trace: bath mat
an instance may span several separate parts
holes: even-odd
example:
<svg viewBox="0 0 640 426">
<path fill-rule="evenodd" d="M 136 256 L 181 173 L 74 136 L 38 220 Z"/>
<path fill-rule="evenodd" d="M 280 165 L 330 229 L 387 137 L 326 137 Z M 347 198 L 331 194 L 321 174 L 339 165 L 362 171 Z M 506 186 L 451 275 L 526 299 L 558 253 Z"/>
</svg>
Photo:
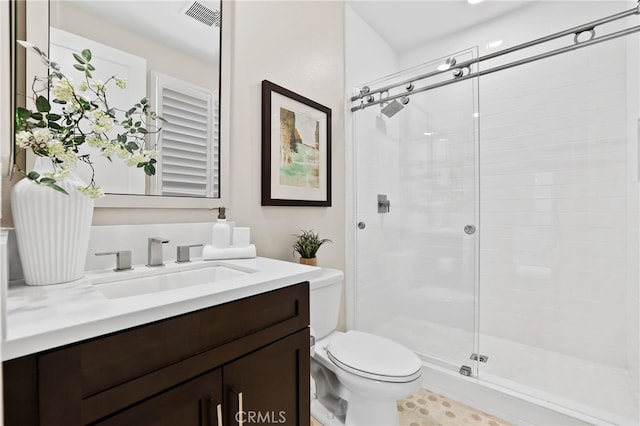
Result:
<svg viewBox="0 0 640 426">
<path fill-rule="evenodd" d="M 460 403 L 456 401 L 422 388 L 408 398 L 397 402 L 401 426 L 459 426 L 463 425 L 502 426 L 511 426 L 512 424 L 496 417 Z"/>
</svg>

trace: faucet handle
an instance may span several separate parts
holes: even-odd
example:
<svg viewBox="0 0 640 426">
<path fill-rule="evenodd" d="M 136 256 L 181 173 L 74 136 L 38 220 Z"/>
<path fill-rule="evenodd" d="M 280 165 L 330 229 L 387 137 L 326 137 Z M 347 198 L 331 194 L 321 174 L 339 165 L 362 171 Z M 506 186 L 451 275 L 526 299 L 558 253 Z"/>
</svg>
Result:
<svg viewBox="0 0 640 426">
<path fill-rule="evenodd" d="M 132 257 L 131 250 L 121 250 L 123 251 L 105 252 L 95 253 L 96 256 L 112 255 L 116 255 L 116 268 L 113 269 L 118 272 L 120 271 L 129 270 L 133 269 L 131 265 L 131 259 Z"/>
<path fill-rule="evenodd" d="M 190 258 L 190 248 L 195 247 L 201 247 L 204 245 L 202 244 L 193 244 L 191 245 L 183 245 L 177 246 L 177 250 L 176 263 L 186 263 L 191 261 Z"/>
</svg>

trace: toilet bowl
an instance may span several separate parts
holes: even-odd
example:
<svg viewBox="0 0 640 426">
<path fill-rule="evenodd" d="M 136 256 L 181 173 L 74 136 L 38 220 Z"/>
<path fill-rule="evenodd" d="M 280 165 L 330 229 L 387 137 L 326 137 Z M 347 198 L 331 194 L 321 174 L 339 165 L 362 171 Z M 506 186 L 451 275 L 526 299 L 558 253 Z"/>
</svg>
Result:
<svg viewBox="0 0 640 426">
<path fill-rule="evenodd" d="M 336 331 L 342 289 L 343 275 L 340 270 L 322 269 L 316 279 L 310 281 L 310 297 L 312 334 L 317 339 L 312 349 L 311 368 L 312 377 L 315 384 L 315 398 L 312 402 L 312 415 L 325 424 L 341 424 L 357 426 L 398 425 L 397 399 L 407 397 L 421 386 L 422 363 L 416 354 L 393 340 L 356 330 L 344 332 Z"/>
</svg>

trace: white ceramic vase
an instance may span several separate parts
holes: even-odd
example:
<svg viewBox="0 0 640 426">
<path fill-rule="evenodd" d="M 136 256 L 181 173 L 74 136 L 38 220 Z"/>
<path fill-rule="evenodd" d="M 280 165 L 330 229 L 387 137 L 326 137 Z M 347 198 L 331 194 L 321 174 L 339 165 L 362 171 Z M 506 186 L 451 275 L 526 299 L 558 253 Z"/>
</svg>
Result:
<svg viewBox="0 0 640 426">
<path fill-rule="evenodd" d="M 26 177 L 13 186 L 11 197 L 11 205 L 19 252 L 26 285 L 45 285 L 62 283 L 80 279 L 83 275 L 94 205 L 94 200 L 80 193 L 76 187 L 87 185 L 72 171 L 67 178 L 56 183 L 67 191 L 67 195 L 48 187 L 35 184 Z M 38 157 L 33 170 L 41 174 L 54 170 L 50 159 Z"/>
</svg>

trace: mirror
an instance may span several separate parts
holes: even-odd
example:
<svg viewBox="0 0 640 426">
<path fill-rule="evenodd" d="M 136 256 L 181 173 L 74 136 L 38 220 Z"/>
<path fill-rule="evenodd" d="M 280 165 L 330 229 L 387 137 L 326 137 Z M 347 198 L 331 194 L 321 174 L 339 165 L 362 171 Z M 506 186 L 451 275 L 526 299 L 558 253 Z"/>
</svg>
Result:
<svg viewBox="0 0 640 426">
<path fill-rule="evenodd" d="M 221 39 L 221 1 L 153 0 L 131 1 L 96 0 L 49 0 L 49 53 L 52 60 L 59 63 L 64 73 L 79 81 L 82 76 L 73 76 L 73 53 L 89 48 L 92 52 L 97 72 L 103 71 L 107 77 L 93 76 L 103 80 L 114 74 L 127 79 L 126 95 L 113 101 L 120 102 L 126 109 L 144 97 L 148 98 L 153 110 L 169 122 L 158 124 L 162 129 L 160 138 L 150 138 L 149 146 L 158 151 L 156 176 L 148 177 L 139 169 L 103 159 L 105 164 L 96 164 L 96 180 L 108 195 L 95 205 L 106 207 L 215 207 L 228 186 L 220 170 L 225 168 L 227 143 L 219 137 L 225 128 L 220 123 L 222 70 Z M 33 22 L 27 9 L 27 28 Z"/>
</svg>

